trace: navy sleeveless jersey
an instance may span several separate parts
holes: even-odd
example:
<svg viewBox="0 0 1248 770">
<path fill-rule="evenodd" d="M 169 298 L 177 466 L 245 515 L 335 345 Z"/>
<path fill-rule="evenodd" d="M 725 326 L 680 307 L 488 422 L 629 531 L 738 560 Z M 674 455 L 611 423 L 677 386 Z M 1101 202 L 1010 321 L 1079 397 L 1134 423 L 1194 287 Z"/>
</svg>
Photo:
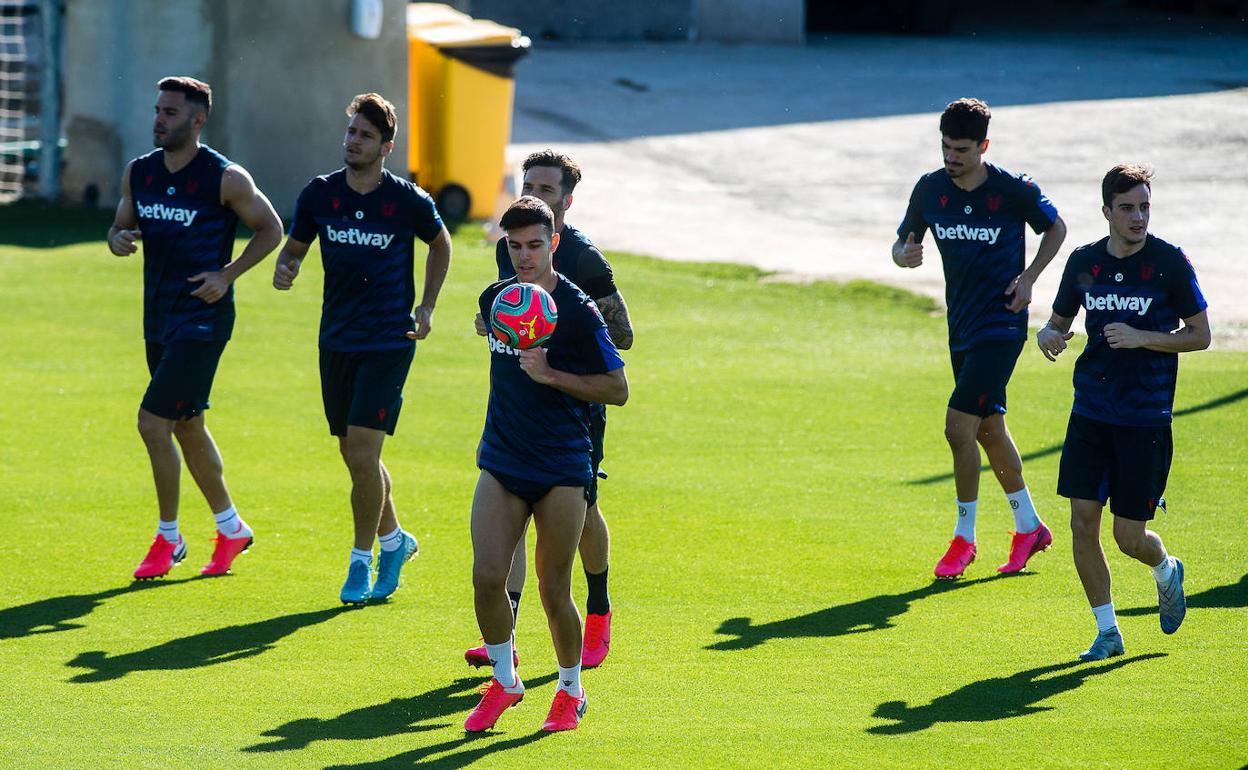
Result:
<svg viewBox="0 0 1248 770">
<path fill-rule="evenodd" d="M 490 393 L 479 459 L 480 467 L 543 484 L 558 485 L 588 485 L 591 479 L 590 404 L 547 385 L 536 383 L 519 366 L 519 352 L 490 334 L 488 340 L 490 355 Z M 550 367 L 576 374 L 601 374 L 616 370 L 624 365 L 592 300 L 561 274 L 552 295 L 559 316 L 554 334 L 545 344 Z M 494 283 L 479 296 L 481 315 L 488 319 L 494 298 L 506 287 L 516 282 L 514 278 Z"/>
<path fill-rule="evenodd" d="M 1195 316 L 1207 307 L 1193 268 L 1182 250 L 1149 234 L 1142 250 L 1120 260 L 1107 252 L 1108 237 L 1075 250 L 1067 262 L 1052 310 L 1059 316 L 1074 318 L 1081 306 L 1086 310 L 1085 324 L 1088 336 L 1086 347 L 1076 362 L 1073 377 L 1075 394 L 1073 412 L 1091 419 L 1116 425 L 1150 427 L 1165 426 L 1171 423 L 1179 355 L 1140 348 L 1115 350 L 1107 344 L 1103 331 L 1106 324 L 1120 322 L 1144 331 L 1168 333 L 1178 328 L 1180 319 Z"/>
<path fill-rule="evenodd" d="M 612 270 L 606 258 L 581 231 L 565 223 L 560 232 L 560 240 L 553 259 L 554 270 L 563 275 L 595 301 L 611 295 L 619 291 L 614 283 Z M 515 277 L 515 272 L 507 247 L 506 236 L 496 242 L 496 259 L 499 280 Z"/>
<path fill-rule="evenodd" d="M 203 284 L 187 280 L 202 272 L 217 272 L 230 262 L 237 228 L 238 216 L 221 202 L 221 180 L 230 160 L 209 147 L 201 145 L 193 160 L 176 172 L 170 172 L 164 163 L 165 151 L 161 148 L 135 159 L 130 168 L 130 190 L 143 246 L 144 272 L 144 337 L 148 341 L 166 345 L 177 340 L 223 341 L 230 339 L 235 319 L 234 292 L 232 284 L 221 299 L 211 304 L 190 295 Z"/>
<path fill-rule="evenodd" d="M 442 231 L 443 223 L 430 196 L 423 189 L 384 170 L 382 182 L 376 190 L 361 196 L 347 184 L 345 168 L 312 179 L 299 196 L 290 234 L 297 241 L 310 243 L 319 236 L 324 273 L 324 283 L 319 345 L 326 350 L 350 352 L 399 348 L 414 344 L 404 335 L 415 328 L 412 313 L 415 304 L 414 237 L 430 243 Z"/>
<path fill-rule="evenodd" d="M 1004 294 L 1009 284 L 1025 267 L 1025 223 L 1038 233 L 1047 231 L 1057 219 L 1057 210 L 1029 176 L 1012 173 L 985 162 L 988 175 L 984 183 L 972 191 L 961 190 L 943 169 L 922 176 L 914 187 L 904 219 L 896 232 L 904 242 L 908 233 L 914 233 L 918 242 L 930 227 L 942 258 L 945 281 L 950 351 L 964 351 L 981 342 L 1027 339 L 1027 310 L 1012 314 L 1005 307 L 1012 298 Z"/>
</svg>

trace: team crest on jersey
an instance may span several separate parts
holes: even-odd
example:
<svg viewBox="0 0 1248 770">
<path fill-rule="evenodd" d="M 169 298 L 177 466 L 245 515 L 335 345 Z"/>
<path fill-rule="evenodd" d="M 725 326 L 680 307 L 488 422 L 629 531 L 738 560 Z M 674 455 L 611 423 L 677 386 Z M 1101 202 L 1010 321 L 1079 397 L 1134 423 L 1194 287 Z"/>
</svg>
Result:
<svg viewBox="0 0 1248 770">
<path fill-rule="evenodd" d="M 1093 264 L 1091 267 L 1091 271 L 1094 278 L 1099 276 L 1101 269 L 1101 265 L 1097 264 Z"/>
<path fill-rule="evenodd" d="M 397 203 L 391 202 L 389 203 L 383 203 L 381 206 L 381 212 L 384 217 L 392 217 L 396 213 L 397 207 Z"/>
<path fill-rule="evenodd" d="M 1151 280 L 1155 272 L 1155 266 L 1151 264 L 1142 264 L 1140 270 L 1140 275 L 1141 279 L 1146 281 Z"/>
<path fill-rule="evenodd" d="M 200 184 L 198 180 L 189 180 L 186 185 L 186 194 L 194 194 L 199 190 Z"/>
<path fill-rule="evenodd" d="M 996 213 L 1001 207 L 1003 200 L 1002 196 L 999 194 L 990 194 L 986 196 L 986 203 L 988 210 L 992 213 Z"/>
<path fill-rule="evenodd" d="M 939 201 L 942 208 L 946 207 L 949 200 L 949 197 L 946 195 L 939 195 Z"/>
<path fill-rule="evenodd" d="M 153 176 L 150 174 L 145 176 L 145 181 L 146 185 L 150 186 L 151 185 L 153 180 Z"/>
<path fill-rule="evenodd" d="M 336 211 L 340 208 L 341 204 L 340 198 L 331 198 L 330 204 L 332 209 Z"/>
</svg>

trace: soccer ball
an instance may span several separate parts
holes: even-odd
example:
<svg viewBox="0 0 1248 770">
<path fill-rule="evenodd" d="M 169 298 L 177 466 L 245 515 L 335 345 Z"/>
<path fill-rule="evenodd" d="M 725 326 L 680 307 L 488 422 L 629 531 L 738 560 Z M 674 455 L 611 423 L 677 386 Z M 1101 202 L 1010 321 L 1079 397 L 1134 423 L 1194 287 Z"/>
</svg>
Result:
<svg viewBox="0 0 1248 770">
<path fill-rule="evenodd" d="M 557 320 L 557 308 L 552 296 L 537 284 L 517 283 L 502 290 L 494 300 L 491 310 L 491 328 L 496 338 L 514 348 L 527 349 L 540 345 L 548 340 L 555 331 Z"/>
</svg>

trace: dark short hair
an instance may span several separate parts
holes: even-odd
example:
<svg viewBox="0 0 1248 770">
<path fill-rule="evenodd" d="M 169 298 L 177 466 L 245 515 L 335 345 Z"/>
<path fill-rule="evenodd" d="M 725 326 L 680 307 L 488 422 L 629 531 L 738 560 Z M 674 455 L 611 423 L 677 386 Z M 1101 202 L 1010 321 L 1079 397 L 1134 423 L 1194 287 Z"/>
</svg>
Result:
<svg viewBox="0 0 1248 770">
<path fill-rule="evenodd" d="M 1149 166 L 1138 164 L 1118 164 L 1109 170 L 1102 181 L 1102 195 L 1104 206 L 1109 207 L 1114 196 L 1128 192 L 1141 184 L 1145 185 L 1151 192 L 1151 180 L 1153 176 L 1153 169 Z"/>
<path fill-rule="evenodd" d="M 397 132 L 397 114 L 393 104 L 377 93 L 369 93 L 356 95 L 346 110 L 346 114 L 350 117 L 360 114 L 379 131 L 383 142 L 392 141 Z"/>
<path fill-rule="evenodd" d="M 976 98 L 961 98 L 948 104 L 941 117 L 940 128 L 942 134 L 952 139 L 971 139 L 980 144 L 986 139 L 991 113 L 986 103 Z"/>
<path fill-rule="evenodd" d="M 540 225 L 546 230 L 548 237 L 554 234 L 554 215 L 547 204 L 534 196 L 524 196 L 512 203 L 500 219 L 500 227 L 506 231 L 511 231 L 534 225 Z"/>
<path fill-rule="evenodd" d="M 550 149 L 546 149 L 528 155 L 521 168 L 526 174 L 532 167 L 548 167 L 560 169 L 561 174 L 561 187 L 564 195 L 571 194 L 581 179 L 581 171 L 576 162 L 566 155 Z"/>
<path fill-rule="evenodd" d="M 187 102 L 201 108 L 207 113 L 211 113 L 212 103 L 212 96 L 211 87 L 206 83 L 191 77 L 183 76 L 171 76 L 160 79 L 157 90 L 164 91 L 183 93 Z"/>
</svg>

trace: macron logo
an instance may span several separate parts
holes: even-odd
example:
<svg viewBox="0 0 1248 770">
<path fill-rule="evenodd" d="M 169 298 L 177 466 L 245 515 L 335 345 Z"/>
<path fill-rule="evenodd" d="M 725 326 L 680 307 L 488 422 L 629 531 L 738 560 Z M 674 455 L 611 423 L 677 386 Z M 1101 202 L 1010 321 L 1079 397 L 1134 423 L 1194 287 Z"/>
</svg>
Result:
<svg viewBox="0 0 1248 770">
<path fill-rule="evenodd" d="M 948 240 L 956 240 L 979 241 L 995 244 L 1001 232 L 1001 228 L 971 227 L 963 224 L 947 227 L 936 224 L 932 227 L 937 238 Z"/>
<path fill-rule="evenodd" d="M 1089 310 L 1105 310 L 1118 311 L 1125 310 L 1136 311 L 1137 315 L 1141 316 L 1145 315 L 1151 305 L 1153 298 L 1131 297 L 1125 297 L 1114 294 L 1107 294 L 1096 298 L 1089 292 L 1085 292 L 1085 307 Z"/>
<path fill-rule="evenodd" d="M 326 225 L 326 234 L 330 241 L 343 244 L 371 246 L 384 249 L 388 247 L 394 238 L 393 234 L 368 233 L 355 228 L 336 229 L 332 226 Z"/>
<path fill-rule="evenodd" d="M 197 211 L 192 209 L 169 207 L 160 202 L 146 206 L 139 204 L 135 205 L 140 217 L 157 220 L 179 222 L 184 226 L 189 227 L 197 215 Z"/>
</svg>

